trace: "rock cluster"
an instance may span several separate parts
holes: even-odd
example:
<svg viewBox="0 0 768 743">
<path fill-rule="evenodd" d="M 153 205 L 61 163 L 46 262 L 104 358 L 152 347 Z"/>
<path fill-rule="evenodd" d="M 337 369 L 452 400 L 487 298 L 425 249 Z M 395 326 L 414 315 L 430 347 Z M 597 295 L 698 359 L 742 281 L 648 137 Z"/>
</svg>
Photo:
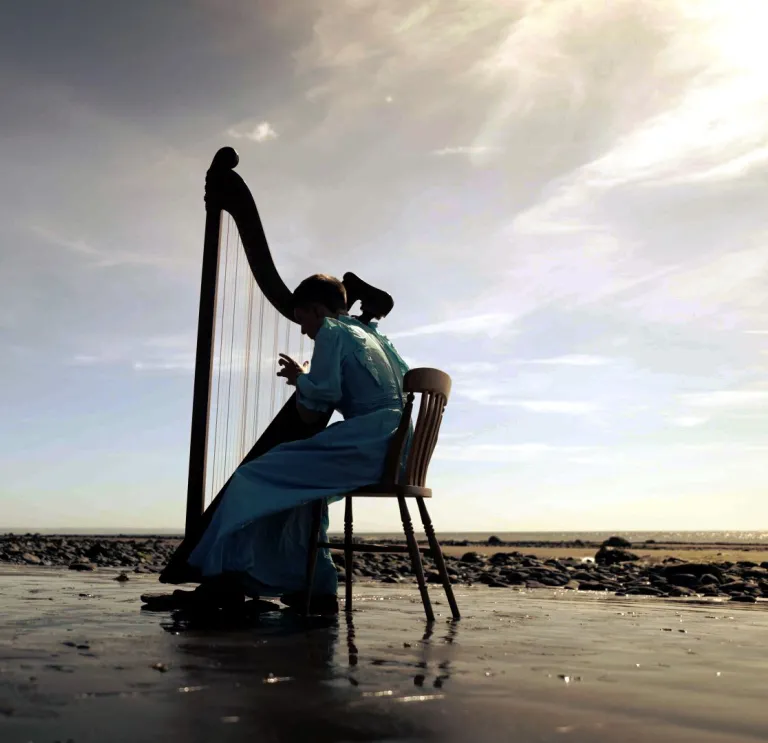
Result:
<svg viewBox="0 0 768 743">
<path fill-rule="evenodd" d="M 166 563 L 179 541 L 165 538 L 131 539 L 67 536 L 26 535 L 0 535 L 0 563 L 20 565 L 32 565 L 68 567 L 74 570 L 88 571 L 100 567 L 116 567 L 140 572 L 159 572 Z"/>
<path fill-rule="evenodd" d="M 465 585 L 479 584 L 491 587 L 559 588 L 572 590 L 611 592 L 619 596 L 630 595 L 669 597 L 724 597 L 743 602 L 754 602 L 759 598 L 768 598 L 768 561 L 761 564 L 752 562 L 688 563 L 671 557 L 657 564 L 644 563 L 622 543 L 615 542 L 616 546 L 602 545 L 591 562 L 578 558 L 543 559 L 517 552 L 500 552 L 487 556 L 471 550 L 459 558 L 446 557 L 447 570 L 453 583 Z M 63 566 L 75 570 L 91 570 L 101 567 L 156 573 L 164 567 L 180 540 L 169 538 L 114 538 L 25 535 L 0 535 L 0 563 L 20 565 Z M 356 579 L 395 583 L 413 581 L 409 557 L 405 554 L 356 553 L 353 574 Z M 428 555 L 423 560 L 427 579 L 431 583 L 439 583 L 440 579 L 432 559 Z M 343 553 L 333 553 L 333 559 L 343 581 L 346 567 Z"/>
</svg>

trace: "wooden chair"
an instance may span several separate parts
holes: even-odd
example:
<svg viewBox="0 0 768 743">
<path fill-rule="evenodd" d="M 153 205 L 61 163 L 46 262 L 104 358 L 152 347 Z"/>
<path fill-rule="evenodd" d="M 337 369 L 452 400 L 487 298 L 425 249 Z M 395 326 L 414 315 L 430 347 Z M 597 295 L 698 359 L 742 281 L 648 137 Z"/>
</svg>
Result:
<svg viewBox="0 0 768 743">
<path fill-rule="evenodd" d="M 432 497 L 432 490 L 425 487 L 428 467 L 437 442 L 441 422 L 451 387 L 451 378 L 440 370 L 429 368 L 415 368 L 405 374 L 403 388 L 407 396 L 400 423 L 388 449 L 382 481 L 350 492 L 345 497 L 345 519 L 344 542 L 319 542 L 323 501 L 318 501 L 314 507 L 307 568 L 307 602 L 304 610 L 309 611 L 318 549 L 343 550 L 345 555 L 346 591 L 346 612 L 352 611 L 353 552 L 408 552 L 418 584 L 427 619 L 434 622 L 434 614 L 428 592 L 421 557 L 422 552 L 430 554 L 435 561 L 454 620 L 460 617 L 441 549 L 424 500 Z M 397 498 L 406 539 L 407 546 L 361 544 L 352 542 L 353 525 L 352 500 L 361 497 L 382 497 Z M 417 544 L 406 499 L 415 498 L 429 544 L 429 549 L 420 549 Z M 415 394 L 422 394 L 419 411 L 405 465 L 405 471 L 402 477 L 403 454 L 411 427 Z"/>
</svg>

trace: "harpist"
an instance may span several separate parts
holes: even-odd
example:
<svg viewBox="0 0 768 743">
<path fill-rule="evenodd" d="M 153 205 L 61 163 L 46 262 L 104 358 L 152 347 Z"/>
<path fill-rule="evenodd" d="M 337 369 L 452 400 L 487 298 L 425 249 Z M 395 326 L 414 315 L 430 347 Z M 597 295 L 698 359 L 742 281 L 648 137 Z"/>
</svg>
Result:
<svg viewBox="0 0 768 743">
<path fill-rule="evenodd" d="M 307 556 L 312 520 L 312 503 L 324 501 L 321 540 L 325 542 L 328 524 L 327 503 L 380 478 L 389 443 L 399 425 L 404 404 L 402 385 L 408 367 L 390 342 L 377 332 L 375 323 L 365 324 L 347 315 L 347 297 L 343 283 L 331 276 L 317 275 L 305 279 L 293 293 L 293 311 L 302 332 L 316 342 L 309 370 L 282 353 L 278 375 L 297 389 L 296 403 L 300 417 L 306 422 L 325 416 L 332 410 L 339 411 L 345 420 L 328 426 L 312 437 L 279 445 L 254 460 L 241 465 L 233 474 L 212 519 L 186 561 L 200 577 L 199 588 L 176 598 L 194 604 L 223 607 L 242 602 L 247 598 L 279 597 L 289 606 L 304 604 Z M 313 588 L 313 610 L 323 613 L 337 613 L 337 574 L 328 550 L 320 551 Z"/>
</svg>

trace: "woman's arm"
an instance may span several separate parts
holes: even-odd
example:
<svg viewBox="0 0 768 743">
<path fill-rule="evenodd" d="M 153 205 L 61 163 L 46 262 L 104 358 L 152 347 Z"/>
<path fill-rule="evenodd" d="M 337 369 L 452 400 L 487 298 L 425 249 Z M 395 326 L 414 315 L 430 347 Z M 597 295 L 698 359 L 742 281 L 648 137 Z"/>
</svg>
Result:
<svg viewBox="0 0 768 743">
<path fill-rule="evenodd" d="M 311 423 L 310 417 L 315 420 L 335 408 L 342 398 L 341 381 L 341 370 L 343 339 L 337 327 L 325 324 L 317 334 L 309 372 L 299 374 L 296 379 L 297 397 L 297 405 L 301 419 Z"/>
</svg>

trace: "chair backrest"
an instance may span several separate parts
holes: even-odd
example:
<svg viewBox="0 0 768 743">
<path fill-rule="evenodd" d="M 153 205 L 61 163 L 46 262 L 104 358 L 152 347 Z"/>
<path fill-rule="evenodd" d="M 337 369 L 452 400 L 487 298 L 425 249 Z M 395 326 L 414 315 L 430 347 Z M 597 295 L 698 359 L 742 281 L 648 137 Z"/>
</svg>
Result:
<svg viewBox="0 0 768 743">
<path fill-rule="evenodd" d="M 416 368 L 408 371 L 404 377 L 403 388 L 407 396 L 400 424 L 390 444 L 384 469 L 383 483 L 389 485 L 397 484 L 425 487 L 428 467 L 437 442 L 444 411 L 451 389 L 451 377 L 440 370 L 431 368 Z M 401 478 L 403 450 L 411 427 L 415 394 L 421 394 L 419 411 L 409 449 L 405 470 L 405 480 Z"/>
</svg>

